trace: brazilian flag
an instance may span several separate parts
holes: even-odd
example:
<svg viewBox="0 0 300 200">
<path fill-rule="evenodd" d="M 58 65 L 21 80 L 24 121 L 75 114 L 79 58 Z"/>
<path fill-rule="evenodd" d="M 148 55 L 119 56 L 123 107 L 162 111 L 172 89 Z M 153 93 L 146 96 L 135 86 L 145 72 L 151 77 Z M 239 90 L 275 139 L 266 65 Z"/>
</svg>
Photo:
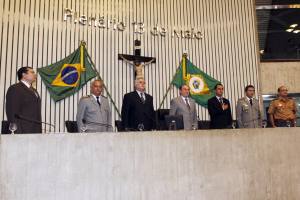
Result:
<svg viewBox="0 0 300 200">
<path fill-rule="evenodd" d="M 216 84 L 220 82 L 207 74 L 194 65 L 191 61 L 188 60 L 186 54 L 184 54 L 182 58 L 182 60 L 171 83 L 177 87 L 179 87 L 185 84 L 189 86 L 190 88 L 190 96 L 200 105 L 207 108 L 207 103 L 208 99 L 209 99 L 215 95 L 214 88 Z"/>
<path fill-rule="evenodd" d="M 89 58 L 90 58 L 85 47 L 85 44 L 82 42 L 78 49 L 65 58 L 55 63 L 45 67 L 40 68 L 37 70 L 41 77 L 44 83 L 48 89 L 52 98 L 56 101 L 58 101 L 72 95 L 78 91 L 91 79 L 97 76 L 97 72 L 94 69 Z"/>
</svg>

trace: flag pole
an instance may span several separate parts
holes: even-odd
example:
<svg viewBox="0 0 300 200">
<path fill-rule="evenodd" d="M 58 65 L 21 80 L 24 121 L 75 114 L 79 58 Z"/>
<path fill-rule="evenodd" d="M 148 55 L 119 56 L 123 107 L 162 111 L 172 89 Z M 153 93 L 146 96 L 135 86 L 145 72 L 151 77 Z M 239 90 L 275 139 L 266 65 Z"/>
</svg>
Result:
<svg viewBox="0 0 300 200">
<path fill-rule="evenodd" d="M 111 95 L 108 90 L 104 82 L 103 82 L 103 86 L 107 94 L 107 95 L 116 111 L 117 111 L 118 116 L 121 118 L 121 116 L 120 112 L 117 107 L 114 101 L 111 96 Z M 96 73 L 98 78 L 99 79 L 103 81 L 103 79 L 101 78 L 100 74 L 96 68 L 94 63 L 91 58 L 89 54 L 87 52 L 87 57 L 88 57 L 92 65 L 92 66 Z M 83 41 L 81 41 L 81 44 L 85 46 L 85 42 Z"/>
<path fill-rule="evenodd" d="M 160 104 L 158 109 L 161 109 L 162 106 L 172 86 L 172 83 L 170 83 L 168 88 L 164 96 L 163 97 L 163 98 Z M 174 76 L 171 82 L 172 82 L 175 76 Z"/>
<path fill-rule="evenodd" d="M 170 90 L 171 90 L 172 84 L 173 81 L 180 69 L 180 65 L 176 70 L 176 72 L 174 76 L 173 75 L 172 79 L 171 83 L 170 83 L 168 88 L 164 96 L 163 97 L 163 98 L 160 104 L 158 109 L 161 109 L 162 106 Z M 182 57 L 182 63 L 187 57 L 187 53 L 184 53 Z M 185 67 L 185 71 L 186 71 L 186 67 L 184 66 Z M 183 76 L 185 76 L 184 74 Z"/>
</svg>

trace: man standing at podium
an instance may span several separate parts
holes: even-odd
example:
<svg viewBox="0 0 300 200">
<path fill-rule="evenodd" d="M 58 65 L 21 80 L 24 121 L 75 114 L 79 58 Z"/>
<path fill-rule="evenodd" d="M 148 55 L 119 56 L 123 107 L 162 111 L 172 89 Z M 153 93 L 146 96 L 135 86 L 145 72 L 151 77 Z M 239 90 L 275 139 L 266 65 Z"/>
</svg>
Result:
<svg viewBox="0 0 300 200">
<path fill-rule="evenodd" d="M 145 92 L 145 80 L 142 78 L 137 78 L 135 81 L 135 91 L 125 94 L 123 99 L 122 112 L 122 119 L 123 127 L 124 127 L 126 131 L 135 130 L 140 130 L 140 131 L 144 130 L 148 131 L 154 129 L 155 127 L 155 116 L 153 104 L 153 97 L 146 93 Z"/>
<path fill-rule="evenodd" d="M 223 85 L 219 83 L 215 86 L 215 90 L 216 96 L 208 100 L 208 111 L 210 115 L 211 122 L 210 123 L 210 128 L 213 129 L 218 129 L 231 128 L 232 126 L 232 120 L 230 104 L 229 100 L 223 97 L 223 93 L 224 89 Z"/>
<path fill-rule="evenodd" d="M 111 120 L 111 110 L 107 98 L 101 95 L 103 90 L 103 80 L 96 80 L 91 83 L 91 95 L 86 96 L 81 98 L 78 105 L 78 109 L 76 118 L 77 122 L 78 129 L 79 131 L 94 132 L 99 132 L 112 131 Z"/>
<path fill-rule="evenodd" d="M 16 133 L 42 133 L 41 118 L 41 100 L 37 91 L 37 90 L 32 87 L 32 83 L 36 80 L 36 75 L 32 67 L 21 67 L 17 72 L 19 82 L 9 87 L 6 96 L 6 110 L 7 118 L 9 123 L 16 123 Z"/>
<path fill-rule="evenodd" d="M 183 85 L 179 87 L 180 92 L 180 96 L 171 100 L 170 113 L 170 115 L 181 115 L 183 116 L 184 128 L 186 130 L 191 130 L 196 129 L 198 128 L 198 124 L 196 110 L 196 105 L 194 100 L 190 98 L 189 97 L 189 93 L 190 89 L 188 85 Z"/>
</svg>

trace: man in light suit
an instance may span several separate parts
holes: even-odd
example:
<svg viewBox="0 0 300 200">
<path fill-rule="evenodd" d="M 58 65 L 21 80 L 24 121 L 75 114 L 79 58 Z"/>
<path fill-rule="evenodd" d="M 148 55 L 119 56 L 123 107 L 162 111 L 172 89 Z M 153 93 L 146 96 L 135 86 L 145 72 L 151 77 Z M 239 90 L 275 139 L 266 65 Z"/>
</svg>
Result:
<svg viewBox="0 0 300 200">
<path fill-rule="evenodd" d="M 249 85 L 245 87 L 245 94 L 246 96 L 238 100 L 236 108 L 236 112 L 238 127 L 241 128 L 261 128 L 262 124 L 262 117 L 258 99 L 254 99 L 255 89 L 253 85 Z"/>
<path fill-rule="evenodd" d="M 188 85 L 182 85 L 179 89 L 180 96 L 171 100 L 170 115 L 181 115 L 183 116 L 184 128 L 186 130 L 190 130 L 197 129 L 198 127 L 197 115 L 196 110 L 196 105 L 194 100 L 190 98 L 189 97 L 189 93 L 190 89 Z"/>
<path fill-rule="evenodd" d="M 84 125 L 86 128 L 86 132 L 99 132 L 112 131 L 111 120 L 111 109 L 109 105 L 108 100 L 107 98 L 101 95 L 101 94 L 103 90 L 103 81 L 101 80 L 96 80 L 91 83 L 91 95 L 86 96 L 81 98 L 78 105 L 78 109 L 76 118 L 79 132 L 80 131 L 84 130 L 82 128 Z"/>
</svg>

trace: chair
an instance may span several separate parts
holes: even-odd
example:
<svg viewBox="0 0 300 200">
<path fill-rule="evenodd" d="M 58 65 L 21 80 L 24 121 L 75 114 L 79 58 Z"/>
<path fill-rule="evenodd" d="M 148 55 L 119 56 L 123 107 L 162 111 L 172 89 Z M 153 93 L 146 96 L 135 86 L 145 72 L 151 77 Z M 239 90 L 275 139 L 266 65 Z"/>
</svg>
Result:
<svg viewBox="0 0 300 200">
<path fill-rule="evenodd" d="M 124 128 L 121 120 L 115 120 L 115 125 L 117 129 L 118 132 L 122 132 L 126 130 Z"/>
<path fill-rule="evenodd" d="M 265 112 L 267 117 L 267 120 L 265 120 L 267 124 L 266 127 L 267 128 L 273 127 L 272 126 L 272 125 L 270 121 L 270 117 L 268 113 L 269 107 L 269 106 L 265 108 Z"/>
<path fill-rule="evenodd" d="M 176 126 L 175 130 L 179 130 L 184 129 L 183 116 L 181 115 L 166 115 L 165 118 L 165 122 L 167 127 L 168 127 L 172 126 L 172 122 L 173 124 L 175 121 Z"/>
<path fill-rule="evenodd" d="M 165 116 L 169 115 L 170 109 L 158 109 L 156 112 L 156 129 L 159 130 L 168 130 L 168 128 L 165 121 Z"/>
<path fill-rule="evenodd" d="M 209 129 L 210 127 L 210 121 L 204 120 L 199 120 L 198 123 L 198 129 Z"/>
<path fill-rule="evenodd" d="M 232 120 L 232 127 L 235 128 L 239 128 L 239 126 L 237 120 Z"/>
<path fill-rule="evenodd" d="M 78 129 L 77 122 L 75 121 L 65 121 L 65 125 L 67 129 L 67 132 L 72 133 L 78 133 Z"/>
<path fill-rule="evenodd" d="M 10 134 L 11 132 L 9 130 L 9 122 L 5 120 L 2 121 L 1 130 L 1 134 Z"/>
</svg>

